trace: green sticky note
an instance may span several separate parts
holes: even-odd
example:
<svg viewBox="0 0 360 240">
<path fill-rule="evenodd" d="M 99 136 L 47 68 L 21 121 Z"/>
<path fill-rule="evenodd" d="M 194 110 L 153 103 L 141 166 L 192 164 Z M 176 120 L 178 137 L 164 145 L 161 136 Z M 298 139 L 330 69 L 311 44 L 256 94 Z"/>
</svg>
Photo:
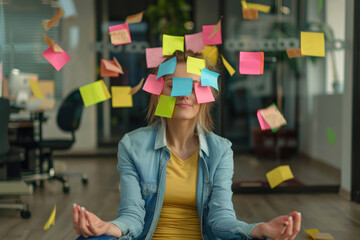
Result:
<svg viewBox="0 0 360 240">
<path fill-rule="evenodd" d="M 321 10 L 323 5 L 323 1 L 321 0 L 319 0 L 318 3 L 318 7 L 319 13 Z"/>
<path fill-rule="evenodd" d="M 167 118 L 171 118 L 174 110 L 175 105 L 176 97 L 173 97 L 164 95 L 160 95 L 160 96 L 157 107 L 155 113 L 156 116 L 166 117 Z"/>
<path fill-rule="evenodd" d="M 102 79 L 98 81 L 94 82 L 86 85 L 79 88 L 79 90 L 85 106 L 86 107 L 93 105 L 106 100 L 110 98 L 111 97 L 109 91 L 106 86 Z"/>
<path fill-rule="evenodd" d="M 327 132 L 328 142 L 333 146 L 334 146 L 336 141 L 335 142 L 336 135 L 335 137 L 335 132 L 329 127 L 327 128 Z"/>
<path fill-rule="evenodd" d="M 190 73 L 196 74 L 201 76 L 201 71 L 204 67 L 205 69 L 205 60 L 203 59 L 196 58 L 192 57 L 188 57 L 187 60 L 186 64 L 187 68 L 187 72 Z"/>
<path fill-rule="evenodd" d="M 163 37 L 163 55 L 171 55 L 177 50 L 184 51 L 184 37 L 180 36 L 173 36 L 164 34 Z"/>
</svg>

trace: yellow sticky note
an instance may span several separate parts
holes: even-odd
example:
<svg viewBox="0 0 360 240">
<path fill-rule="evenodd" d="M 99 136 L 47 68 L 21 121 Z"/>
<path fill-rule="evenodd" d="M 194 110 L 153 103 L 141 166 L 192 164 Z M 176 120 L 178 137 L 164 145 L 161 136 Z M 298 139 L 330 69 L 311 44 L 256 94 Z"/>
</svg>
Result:
<svg viewBox="0 0 360 240">
<path fill-rule="evenodd" d="M 334 240 L 334 237 L 329 233 L 324 233 L 320 232 L 318 233 L 314 233 L 314 237 L 316 237 L 313 239 L 322 240 Z"/>
<path fill-rule="evenodd" d="M 163 55 L 171 55 L 177 50 L 184 51 L 184 37 L 180 36 L 173 36 L 164 34 L 163 37 Z"/>
<path fill-rule="evenodd" d="M 44 226 L 43 230 L 44 228 L 44 230 L 48 230 L 51 226 L 55 224 L 56 209 L 56 205 L 55 203 L 54 209 L 53 209 L 49 218 Z"/>
<path fill-rule="evenodd" d="M 201 52 L 204 58 L 209 60 L 213 65 L 216 65 L 218 56 L 218 48 L 215 46 L 211 46 L 205 45 L 203 50 Z"/>
<path fill-rule="evenodd" d="M 100 80 L 93 83 L 88 84 L 79 88 L 80 93 L 84 102 L 85 107 L 104 101 L 110 98 L 111 96 L 103 80 Z"/>
<path fill-rule="evenodd" d="M 112 105 L 114 108 L 117 107 L 132 107 L 133 105 L 132 95 L 130 94 L 131 88 L 130 86 L 113 86 L 112 88 L 111 86 L 112 100 Z"/>
<path fill-rule="evenodd" d="M 201 75 L 201 71 L 204 67 L 205 69 L 206 64 L 204 59 L 201 59 L 192 57 L 188 57 L 187 60 L 187 64 L 186 62 L 187 68 L 187 72 L 189 73 L 198 74 L 196 75 Z"/>
<path fill-rule="evenodd" d="M 169 118 L 171 118 L 174 110 L 176 99 L 176 97 L 173 97 L 164 95 L 160 95 L 156 110 L 155 111 L 155 115 L 158 116 Z"/>
<path fill-rule="evenodd" d="M 251 3 L 246 3 L 247 7 L 247 8 L 256 9 L 259 11 L 267 13 L 269 13 L 271 9 L 271 7 L 266 5 Z"/>
<path fill-rule="evenodd" d="M 324 33 L 305 32 L 301 32 L 301 54 L 306 56 L 310 56 L 325 57 L 325 46 Z"/>
<path fill-rule="evenodd" d="M 242 0 L 241 3 L 243 8 L 248 8 L 247 3 L 245 0 Z"/>
<path fill-rule="evenodd" d="M 36 98 L 44 99 L 44 96 L 40 88 L 38 81 L 37 81 L 33 79 L 29 79 L 29 83 L 33 94 Z"/>
<path fill-rule="evenodd" d="M 275 168 L 267 173 L 266 176 L 271 188 L 273 188 L 280 184 L 281 183 L 289 179 L 291 179 L 294 177 L 289 166 L 290 165 L 284 165 Z"/>
<path fill-rule="evenodd" d="M 313 234 L 321 232 L 316 228 L 314 229 L 305 229 L 305 232 L 313 239 L 315 239 L 315 235 Z"/>
<path fill-rule="evenodd" d="M 228 72 L 229 72 L 230 76 L 233 76 L 235 73 L 236 72 L 234 68 L 228 63 L 226 59 L 222 56 L 222 60 L 224 65 Z"/>
</svg>

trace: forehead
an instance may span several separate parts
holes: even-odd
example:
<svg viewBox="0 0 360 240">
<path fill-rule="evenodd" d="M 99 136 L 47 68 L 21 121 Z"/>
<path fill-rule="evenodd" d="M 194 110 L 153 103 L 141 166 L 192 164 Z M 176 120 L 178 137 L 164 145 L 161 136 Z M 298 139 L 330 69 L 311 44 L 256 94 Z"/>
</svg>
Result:
<svg viewBox="0 0 360 240">
<path fill-rule="evenodd" d="M 165 80 L 170 80 L 175 77 L 192 78 L 194 82 L 195 81 L 200 81 L 200 75 L 195 74 L 187 72 L 186 63 L 184 62 L 180 62 L 182 63 L 177 63 L 175 70 L 176 71 L 172 74 L 169 74 L 165 76 Z"/>
</svg>

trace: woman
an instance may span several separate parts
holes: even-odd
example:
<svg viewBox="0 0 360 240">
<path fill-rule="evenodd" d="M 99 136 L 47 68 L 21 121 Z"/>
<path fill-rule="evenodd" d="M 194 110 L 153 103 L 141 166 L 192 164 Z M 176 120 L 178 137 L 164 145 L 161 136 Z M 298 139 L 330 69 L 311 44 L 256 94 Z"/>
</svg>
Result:
<svg viewBox="0 0 360 240">
<path fill-rule="evenodd" d="M 211 103 L 198 104 L 194 91 L 188 96 L 176 97 L 175 107 L 172 118 L 163 118 L 154 115 L 159 96 L 155 95 L 151 96 L 147 118 L 149 122 L 149 126 L 135 130 L 125 135 L 119 144 L 117 167 L 120 175 L 121 191 L 121 200 L 118 210 L 118 217 L 114 221 L 106 222 L 100 219 L 94 214 L 75 204 L 73 208 L 73 222 L 76 232 L 86 238 L 103 234 L 123 239 L 262 239 L 267 238 L 283 240 L 293 240 L 300 230 L 301 216 L 299 212 L 293 212 L 287 215 L 277 217 L 267 223 L 248 224 L 236 219 L 232 203 L 232 193 L 231 189 L 233 170 L 233 153 L 229 141 L 212 133 L 213 122 L 210 113 Z M 186 60 L 188 56 L 202 58 L 201 54 L 195 54 L 190 51 L 185 52 L 176 51 L 172 56 L 166 57 L 166 61 L 176 56 L 177 62 L 175 72 L 164 77 L 164 85 L 162 95 L 170 96 L 172 89 L 173 77 L 193 78 L 193 84 L 200 82 L 200 76 L 186 71 Z M 212 69 L 208 62 L 207 68 Z"/>
</svg>

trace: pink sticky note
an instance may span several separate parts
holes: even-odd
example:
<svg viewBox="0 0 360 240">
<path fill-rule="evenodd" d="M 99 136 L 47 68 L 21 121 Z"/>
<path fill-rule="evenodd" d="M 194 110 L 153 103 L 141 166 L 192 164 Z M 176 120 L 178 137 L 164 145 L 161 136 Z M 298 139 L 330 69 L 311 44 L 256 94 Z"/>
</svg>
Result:
<svg viewBox="0 0 360 240">
<path fill-rule="evenodd" d="M 239 57 L 239 70 L 240 74 L 253 75 L 258 75 L 263 74 L 264 58 L 264 53 L 262 52 L 240 52 Z"/>
<path fill-rule="evenodd" d="M 153 94 L 160 95 L 162 92 L 164 84 L 164 79 L 165 78 L 161 77 L 157 79 L 156 80 L 156 75 L 150 73 L 143 87 L 143 90 Z"/>
<path fill-rule="evenodd" d="M 162 53 L 162 47 L 158 47 L 154 48 L 146 48 L 146 56 L 147 68 L 152 68 L 157 67 L 164 61 L 164 57 Z"/>
<path fill-rule="evenodd" d="M 222 44 L 221 27 L 220 27 L 219 31 L 217 31 L 210 39 L 209 37 L 211 34 L 213 30 L 216 26 L 217 25 L 204 25 L 202 29 L 203 29 L 203 44 L 206 45 L 215 45 Z"/>
<path fill-rule="evenodd" d="M 42 53 L 42 56 L 50 62 L 57 71 L 58 71 L 67 64 L 67 63 L 71 58 L 65 51 L 59 52 L 54 52 L 52 48 L 50 47 Z M 57 43 L 56 46 L 58 46 Z"/>
<path fill-rule="evenodd" d="M 211 91 L 211 90 L 210 86 L 201 86 L 201 83 L 195 83 L 194 85 L 195 93 L 197 100 L 198 104 L 210 102 L 214 102 L 215 100 Z"/>
<path fill-rule="evenodd" d="M 185 35 L 185 40 L 186 50 L 191 50 L 196 53 L 202 51 L 204 48 L 203 37 L 203 33 L 201 32 L 198 33 Z"/>
<path fill-rule="evenodd" d="M 263 130 L 267 130 L 272 128 L 266 123 L 266 122 L 262 116 L 260 112 L 260 110 L 257 111 L 257 117 L 262 131 Z"/>
<path fill-rule="evenodd" d="M 132 42 L 131 39 L 131 37 L 128 25 L 127 23 L 123 23 L 125 24 L 120 24 L 112 26 L 109 26 L 109 30 L 110 32 L 122 30 L 126 30 L 128 33 L 129 41 L 124 42 L 120 43 L 116 43 L 113 45 L 118 45 L 127 44 Z"/>
</svg>

